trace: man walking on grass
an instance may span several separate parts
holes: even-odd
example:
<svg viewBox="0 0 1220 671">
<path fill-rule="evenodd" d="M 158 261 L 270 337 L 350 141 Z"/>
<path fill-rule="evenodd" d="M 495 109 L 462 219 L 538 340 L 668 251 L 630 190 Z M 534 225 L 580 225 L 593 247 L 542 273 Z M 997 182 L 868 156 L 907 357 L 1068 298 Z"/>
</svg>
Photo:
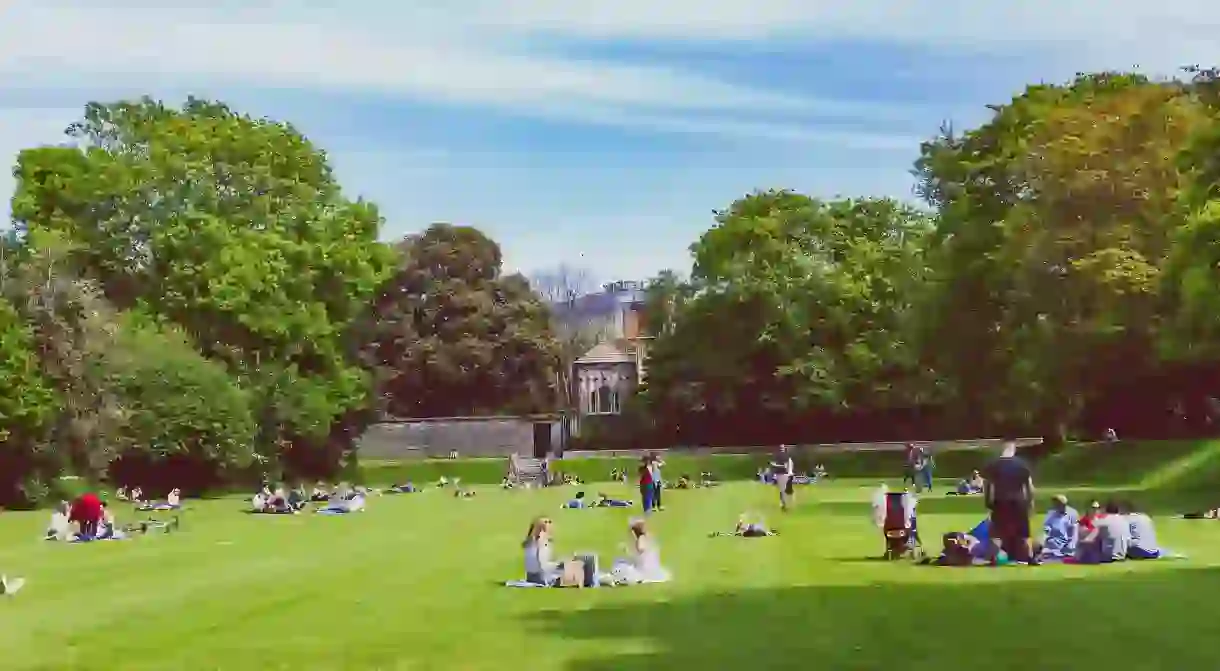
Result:
<svg viewBox="0 0 1220 671">
<path fill-rule="evenodd" d="M 794 463 L 787 445 L 780 445 L 778 452 L 772 462 L 771 467 L 780 496 L 781 510 L 787 512 L 792 504 L 792 500 L 794 493 L 793 483 L 794 471 Z"/>
<path fill-rule="evenodd" d="M 1033 553 L 1030 520 L 1034 498 L 1031 467 L 1016 455 L 1015 441 L 1007 440 L 1001 454 L 981 471 L 984 478 L 984 501 L 990 515 L 990 531 L 991 545 L 989 557 L 993 565 L 997 563 L 1000 549 L 1005 550 L 1013 561 L 1037 563 Z"/>
</svg>

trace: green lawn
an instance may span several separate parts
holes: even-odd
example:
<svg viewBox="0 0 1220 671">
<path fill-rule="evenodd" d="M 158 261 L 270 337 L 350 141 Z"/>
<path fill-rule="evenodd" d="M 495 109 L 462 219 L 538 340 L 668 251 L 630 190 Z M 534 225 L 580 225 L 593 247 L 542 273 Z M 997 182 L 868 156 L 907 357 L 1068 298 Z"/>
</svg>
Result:
<svg viewBox="0 0 1220 671">
<path fill-rule="evenodd" d="M 545 514 L 555 518 L 558 550 L 596 550 L 608 562 L 624 539 L 629 510 L 558 511 L 570 490 L 504 492 L 487 488 L 474 500 L 457 500 L 438 492 L 372 499 L 367 512 L 346 517 L 244 515 L 239 500 L 192 502 L 181 533 L 120 542 L 70 546 L 38 541 L 47 514 L 0 513 L 0 570 L 29 578 L 24 592 L 0 602 L 0 666 L 6 670 L 361 669 L 571 669 L 625 671 L 638 669 L 725 668 L 930 669 L 1076 669 L 1089 666 L 1174 670 L 1211 667 L 1215 657 L 1205 642 L 1215 636 L 1214 600 L 1220 589 L 1220 523 L 1160 519 L 1162 543 L 1190 555 L 1190 560 L 1098 567 L 933 568 L 865 560 L 879 552 L 879 537 L 866 518 L 871 483 L 843 482 L 802 489 L 799 511 L 781 517 L 768 487 L 744 483 L 708 490 L 667 492 L 667 510 L 653 517 L 664 561 L 677 574 L 674 584 L 595 590 L 522 590 L 498 586 L 521 573 L 519 543 L 531 516 Z M 980 519 L 977 499 L 929 498 L 921 523 L 927 540 Z M 767 539 L 710 539 L 707 532 L 731 526 L 739 512 L 762 511 L 784 535 Z"/>
</svg>

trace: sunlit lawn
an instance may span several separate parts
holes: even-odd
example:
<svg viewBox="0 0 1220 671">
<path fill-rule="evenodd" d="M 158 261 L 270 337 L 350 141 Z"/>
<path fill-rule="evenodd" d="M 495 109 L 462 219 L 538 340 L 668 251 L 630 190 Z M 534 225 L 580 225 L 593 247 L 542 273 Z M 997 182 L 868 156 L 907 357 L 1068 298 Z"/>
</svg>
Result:
<svg viewBox="0 0 1220 671">
<path fill-rule="evenodd" d="M 38 541 L 46 514 L 0 514 L 0 570 L 30 580 L 20 595 L 0 601 L 0 669 L 226 669 L 585 669 L 606 670 L 705 668 L 946 669 L 1213 668 L 1216 596 L 1220 589 L 1220 522 L 1160 520 L 1162 543 L 1190 555 L 1190 560 L 1098 567 L 933 568 L 863 560 L 881 549 L 866 514 L 871 483 L 844 482 L 802 489 L 799 512 L 781 517 L 769 488 L 738 483 L 711 490 L 667 492 L 667 510 L 653 517 L 665 562 L 677 575 L 674 584 L 597 590 L 526 590 L 499 586 L 521 572 L 520 540 L 532 515 L 555 517 L 558 549 L 597 552 L 608 562 L 616 553 L 632 510 L 559 511 L 558 505 L 571 491 L 482 491 L 476 500 L 456 500 L 442 492 L 375 498 L 365 513 L 345 517 L 245 515 L 240 500 L 192 502 L 181 533 L 127 541 L 68 546 Z M 981 517 L 977 499 L 928 499 L 920 522 L 931 545 L 941 532 L 969 527 Z M 761 511 L 783 535 L 767 539 L 707 538 L 710 531 L 729 528 L 742 511 Z"/>
</svg>

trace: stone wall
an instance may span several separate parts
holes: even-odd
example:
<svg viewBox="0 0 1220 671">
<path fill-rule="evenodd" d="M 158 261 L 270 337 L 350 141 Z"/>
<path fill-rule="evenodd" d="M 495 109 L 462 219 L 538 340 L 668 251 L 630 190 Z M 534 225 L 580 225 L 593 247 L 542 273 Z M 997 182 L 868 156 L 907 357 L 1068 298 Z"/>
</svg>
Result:
<svg viewBox="0 0 1220 671">
<path fill-rule="evenodd" d="M 551 443 L 556 449 L 560 442 L 559 422 L 548 418 L 508 417 L 477 417 L 473 418 L 445 418 L 414 420 L 388 420 L 372 425 L 358 441 L 358 453 L 362 459 L 382 459 L 393 460 L 419 458 L 445 458 L 455 449 L 461 457 L 503 457 L 514 453 L 524 456 L 532 456 L 534 449 L 534 423 L 549 422 L 551 426 Z"/>
</svg>

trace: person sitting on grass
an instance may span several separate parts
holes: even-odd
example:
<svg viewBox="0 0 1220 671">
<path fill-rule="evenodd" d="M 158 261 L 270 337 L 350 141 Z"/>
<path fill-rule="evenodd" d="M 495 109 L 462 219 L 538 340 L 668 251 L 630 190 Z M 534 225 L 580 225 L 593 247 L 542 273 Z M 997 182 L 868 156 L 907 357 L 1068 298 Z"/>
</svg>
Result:
<svg viewBox="0 0 1220 671">
<path fill-rule="evenodd" d="M 70 505 L 66 502 L 61 502 L 54 510 L 51 516 L 50 524 L 44 536 L 46 540 L 66 541 L 71 537 Z"/>
<path fill-rule="evenodd" d="M 329 488 L 323 482 L 319 481 L 315 485 L 311 492 L 309 497 L 311 502 L 327 502 L 331 497 L 333 491 Z"/>
<path fill-rule="evenodd" d="M 958 482 L 955 491 L 950 493 L 954 495 L 967 495 L 982 494 L 984 485 L 983 478 L 978 470 L 974 470 L 969 478 L 964 478 Z"/>
<path fill-rule="evenodd" d="M 88 492 L 78 497 L 72 504 L 69 510 L 69 519 L 78 525 L 78 536 L 84 538 L 96 538 L 99 526 L 103 518 L 103 507 L 100 498 L 92 492 Z"/>
<path fill-rule="evenodd" d="M 553 561 L 553 555 L 551 546 L 552 520 L 545 518 L 537 518 L 531 522 L 522 545 L 524 552 L 525 578 L 528 583 L 545 586 L 552 586 L 558 582 L 560 565 Z"/>
<path fill-rule="evenodd" d="M 691 480 L 689 476 L 683 473 L 679 478 L 674 488 L 681 489 L 692 489 L 693 487 Z"/>
<path fill-rule="evenodd" d="M 288 492 L 286 503 L 295 511 L 299 511 L 303 510 L 309 501 L 309 498 L 302 487 L 298 485 Z"/>
<path fill-rule="evenodd" d="M 1158 544 L 1155 526 L 1150 516 L 1138 509 L 1133 502 L 1128 501 L 1123 504 L 1122 509 L 1129 528 L 1130 543 L 1127 550 L 1127 558 L 1134 560 L 1144 560 L 1159 559 L 1165 554 Z"/>
<path fill-rule="evenodd" d="M 700 477 L 701 477 L 700 486 L 705 488 L 717 486 L 720 484 L 712 472 L 701 472 Z"/>
<path fill-rule="evenodd" d="M 1043 523 L 1043 535 L 1038 552 L 1043 558 L 1053 560 L 1075 556 L 1080 536 L 1080 517 L 1077 511 L 1069 505 L 1065 495 L 1057 495 L 1052 498 L 1051 507 Z"/>
<path fill-rule="evenodd" d="M 828 472 L 825 466 L 821 462 L 815 466 L 813 473 L 816 480 L 820 480 L 824 479 L 828 477 Z"/>
<path fill-rule="evenodd" d="M 1126 519 L 1121 513 L 1121 507 L 1111 500 L 1101 511 L 1086 516 L 1089 520 L 1086 528 L 1082 518 L 1082 528 L 1088 529 L 1087 534 L 1080 538 L 1075 556 L 1064 561 L 1068 563 L 1087 564 L 1111 563 L 1126 560 L 1131 540 L 1131 533 Z"/>
<path fill-rule="evenodd" d="M 760 518 L 756 521 L 750 521 L 746 514 L 742 514 L 738 519 L 734 529 L 731 533 L 727 532 L 712 532 L 709 537 L 730 537 L 728 536 L 751 538 L 777 536 L 779 531 L 768 528 L 764 521 Z"/>
<path fill-rule="evenodd" d="M 563 504 L 560 508 L 567 509 L 586 509 L 590 507 L 585 500 L 585 491 L 577 491 L 573 498 Z"/>
<path fill-rule="evenodd" d="M 633 503 L 628 500 L 623 500 L 610 498 L 606 493 L 599 493 L 596 507 L 604 507 L 625 508 L 632 507 Z"/>
<path fill-rule="evenodd" d="M 146 505 L 142 488 L 138 487 L 133 487 L 129 492 L 129 501 L 138 506 Z"/>
<path fill-rule="evenodd" d="M 631 542 L 625 546 L 627 557 L 616 560 L 612 572 L 616 582 L 628 584 L 636 584 L 666 582 L 671 579 L 671 574 L 661 565 L 659 548 L 648 531 L 646 520 L 637 519 L 630 522 L 629 529 Z"/>
<path fill-rule="evenodd" d="M 513 481 L 509 475 L 505 475 L 501 483 L 501 488 L 506 490 L 512 489 L 516 486 Z"/>
<path fill-rule="evenodd" d="M 476 496 L 476 491 L 472 490 L 465 489 L 455 485 L 454 490 L 454 497 L 462 499 L 472 498 Z"/>
<path fill-rule="evenodd" d="M 564 473 L 562 477 L 563 479 L 563 483 L 569 485 L 580 485 L 584 484 L 582 480 L 576 476 L 568 473 Z"/>
</svg>

